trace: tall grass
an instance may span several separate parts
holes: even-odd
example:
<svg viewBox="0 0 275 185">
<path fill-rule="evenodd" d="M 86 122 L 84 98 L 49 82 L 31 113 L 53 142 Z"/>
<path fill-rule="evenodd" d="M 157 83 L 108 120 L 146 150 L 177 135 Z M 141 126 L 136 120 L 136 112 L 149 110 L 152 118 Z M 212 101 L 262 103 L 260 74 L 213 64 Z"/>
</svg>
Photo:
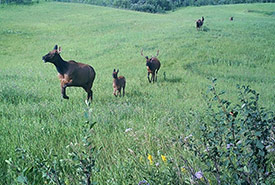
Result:
<svg viewBox="0 0 275 185">
<path fill-rule="evenodd" d="M 207 78 L 218 77 L 218 88 L 226 91 L 229 99 L 237 100 L 236 84 L 248 84 L 260 93 L 261 105 L 274 111 L 275 68 L 274 37 L 273 33 L 275 29 L 274 4 L 262 4 L 192 7 L 184 8 L 165 14 L 151 14 L 86 5 L 58 3 L 41 3 L 33 6 L 0 6 L 0 157 L 0 179 L 5 184 L 15 184 L 16 179 L 5 160 L 16 159 L 16 148 L 23 148 L 31 155 L 41 159 L 47 156 L 47 151 L 51 151 L 50 161 L 68 158 L 68 144 L 79 143 L 84 136 L 82 130 L 85 120 L 86 106 L 84 102 L 86 95 L 82 88 L 68 88 L 67 93 L 70 98 L 68 101 L 61 99 L 59 83 L 56 68 L 52 65 L 43 63 L 41 58 L 57 44 L 63 48 L 62 57 L 66 60 L 73 59 L 93 66 L 97 74 L 93 89 L 94 93 L 94 100 L 91 108 L 93 121 L 97 122 L 93 132 L 93 144 L 102 149 L 96 159 L 96 169 L 92 179 L 100 184 L 136 184 L 144 179 L 158 184 L 181 173 L 180 168 L 174 170 L 176 174 L 166 174 L 165 169 L 171 167 L 162 165 L 161 155 L 165 155 L 169 160 L 181 166 L 179 155 L 189 156 L 189 153 L 177 147 L 176 140 L 192 133 L 200 124 L 193 116 L 201 114 L 205 106 L 202 96 L 210 82 Z M 145 60 L 140 54 L 142 47 L 145 55 L 155 55 L 157 50 L 160 50 L 159 59 L 162 64 L 158 78 L 158 83 L 148 84 Z M 121 74 L 126 77 L 126 97 L 116 99 L 112 94 L 112 70 L 119 68 Z M 158 177 L 152 177 L 153 169 L 147 158 L 148 154 L 153 156 L 154 164 L 159 163 L 163 168 Z M 204 15 L 205 23 L 201 31 L 195 30 L 195 20 Z M 42 184 L 41 176 L 33 182 Z M 63 173 L 69 173 L 74 169 L 63 169 Z M 229 16 L 234 16 L 234 21 L 229 21 Z M 183 183 L 185 176 L 181 177 Z"/>
</svg>

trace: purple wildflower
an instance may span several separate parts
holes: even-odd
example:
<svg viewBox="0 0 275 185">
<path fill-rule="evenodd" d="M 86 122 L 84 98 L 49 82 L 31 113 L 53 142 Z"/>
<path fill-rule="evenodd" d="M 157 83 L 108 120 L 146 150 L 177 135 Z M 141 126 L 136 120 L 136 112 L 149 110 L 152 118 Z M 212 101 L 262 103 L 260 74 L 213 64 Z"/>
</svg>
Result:
<svg viewBox="0 0 275 185">
<path fill-rule="evenodd" d="M 226 148 L 228 149 L 232 146 L 234 145 L 232 143 L 228 143 L 230 144 L 227 144 Z"/>
<path fill-rule="evenodd" d="M 199 171 L 195 173 L 195 175 L 197 179 L 201 179 L 203 177 L 203 173 L 200 171 Z"/>
<path fill-rule="evenodd" d="M 269 145 L 265 147 L 268 153 L 269 152 L 274 152 L 275 151 L 274 147 L 273 147 L 270 145 Z"/>
<path fill-rule="evenodd" d="M 149 185 L 149 183 L 145 180 L 143 180 L 139 182 L 138 185 Z"/>
<path fill-rule="evenodd" d="M 205 152 L 208 152 L 209 151 L 209 147 L 205 147 L 207 148 L 203 151 Z"/>
<path fill-rule="evenodd" d="M 187 141 L 191 136 L 192 138 L 192 134 L 189 135 L 184 138 L 185 143 L 186 141 L 187 143 Z"/>
</svg>

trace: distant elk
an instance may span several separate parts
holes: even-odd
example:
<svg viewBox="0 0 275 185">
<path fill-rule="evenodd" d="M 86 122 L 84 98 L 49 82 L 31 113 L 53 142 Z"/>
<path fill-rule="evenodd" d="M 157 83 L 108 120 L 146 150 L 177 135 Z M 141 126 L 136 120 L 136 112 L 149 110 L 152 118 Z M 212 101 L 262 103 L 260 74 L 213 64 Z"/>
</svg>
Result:
<svg viewBox="0 0 275 185">
<path fill-rule="evenodd" d="M 75 86 L 76 87 L 82 87 L 87 93 L 87 97 L 86 104 L 90 104 L 89 100 L 92 100 L 93 95 L 93 91 L 91 90 L 96 74 L 94 68 L 89 65 L 81 63 L 78 63 L 72 60 L 66 61 L 62 59 L 60 55 L 61 51 L 61 47 L 59 47 L 55 45 L 54 49 L 44 56 L 43 55 L 42 59 L 45 63 L 48 62 L 54 64 L 58 72 L 58 78 L 60 79 L 61 89 L 61 93 L 64 99 L 69 99 L 69 98 L 66 94 L 66 88 L 69 87 Z"/>
<path fill-rule="evenodd" d="M 201 28 L 204 22 L 204 17 L 201 18 L 203 19 L 198 19 L 196 22 L 196 26 L 197 30 Z"/>
<path fill-rule="evenodd" d="M 230 17 L 230 21 L 233 21 L 233 17 Z"/>
<path fill-rule="evenodd" d="M 157 74 L 161 66 L 161 65 L 160 61 L 156 58 L 158 56 L 159 52 L 159 51 L 158 49 L 157 54 L 154 58 L 153 55 L 149 60 L 149 57 L 147 56 L 145 56 L 147 69 L 148 73 L 147 77 L 149 82 L 153 81 L 153 84 L 156 80 L 157 82 Z M 144 50 L 141 50 L 141 56 L 143 56 L 144 58 L 143 51 Z M 150 73 L 151 75 L 151 80 L 150 77 Z"/>
<path fill-rule="evenodd" d="M 120 76 L 118 77 L 119 68 L 118 70 L 117 68 L 117 72 L 114 68 L 113 72 L 112 77 L 113 75 L 113 92 L 114 96 L 116 96 L 117 98 L 118 92 L 121 97 L 121 89 L 123 89 L 123 97 L 125 94 L 126 80 L 124 76 Z"/>
</svg>

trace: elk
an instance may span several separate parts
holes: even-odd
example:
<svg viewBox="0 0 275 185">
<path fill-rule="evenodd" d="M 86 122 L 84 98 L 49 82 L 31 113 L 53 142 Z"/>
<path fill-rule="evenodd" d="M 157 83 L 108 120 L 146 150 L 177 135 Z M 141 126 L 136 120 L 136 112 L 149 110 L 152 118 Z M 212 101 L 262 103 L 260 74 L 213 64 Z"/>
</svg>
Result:
<svg viewBox="0 0 275 185">
<path fill-rule="evenodd" d="M 148 72 L 147 77 L 149 82 L 153 81 L 153 84 L 156 80 L 157 82 L 157 74 L 159 70 L 161 65 L 160 61 L 156 58 L 158 56 L 159 52 L 159 51 L 158 49 L 157 54 L 155 57 L 153 55 L 149 60 L 149 57 L 147 56 L 145 56 L 147 69 Z M 144 50 L 141 50 L 141 56 L 143 56 L 144 58 L 143 51 Z M 151 75 L 151 80 L 150 77 L 150 73 Z"/>
<path fill-rule="evenodd" d="M 125 93 L 126 80 L 124 76 L 119 76 L 118 78 L 118 74 L 119 70 L 118 68 L 116 72 L 115 68 L 113 71 L 112 77 L 113 75 L 113 92 L 114 96 L 118 97 L 117 96 L 118 92 L 121 97 L 121 89 L 123 89 L 123 95 L 124 97 Z"/>
<path fill-rule="evenodd" d="M 233 21 L 233 17 L 230 17 L 230 21 Z"/>
<path fill-rule="evenodd" d="M 60 81 L 61 89 L 61 94 L 64 99 L 69 99 L 69 98 L 66 94 L 66 88 L 69 87 L 82 87 L 87 93 L 87 97 L 86 104 L 89 104 L 89 100 L 91 100 L 92 102 L 93 92 L 91 89 L 96 75 L 94 68 L 89 65 L 81 63 L 76 62 L 73 60 L 66 61 L 62 59 L 60 55 L 61 51 L 61 47 L 59 47 L 55 45 L 54 49 L 44 56 L 43 55 L 42 59 L 45 63 L 48 62 L 54 64 L 58 72 L 58 77 Z"/>
<path fill-rule="evenodd" d="M 198 31 L 199 27 L 200 29 L 203 24 L 204 22 L 204 17 L 201 18 L 203 19 L 198 19 L 196 22 L 196 27 Z"/>
</svg>

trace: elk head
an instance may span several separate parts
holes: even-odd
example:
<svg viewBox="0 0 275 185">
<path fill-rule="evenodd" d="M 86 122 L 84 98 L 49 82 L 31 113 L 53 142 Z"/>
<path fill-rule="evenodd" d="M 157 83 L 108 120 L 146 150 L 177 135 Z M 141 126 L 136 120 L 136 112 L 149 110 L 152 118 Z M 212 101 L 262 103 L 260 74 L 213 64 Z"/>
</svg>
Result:
<svg viewBox="0 0 275 185">
<path fill-rule="evenodd" d="M 43 59 L 45 63 L 47 62 L 56 63 L 59 58 L 60 60 L 61 47 L 59 47 L 56 45 L 55 45 L 52 51 L 49 52 L 49 53 L 42 57 L 42 61 Z"/>
<path fill-rule="evenodd" d="M 151 58 L 156 58 L 159 54 L 159 49 L 157 52 L 156 56 L 152 56 L 150 59 L 148 56 L 144 56 L 143 52 L 143 48 L 141 51 L 141 56 L 145 57 L 146 61 L 146 65 L 153 59 Z"/>
<path fill-rule="evenodd" d="M 112 76 L 114 77 L 112 78 L 117 78 L 117 75 L 119 71 L 119 69 L 117 69 L 117 72 L 114 68 Z"/>
</svg>

